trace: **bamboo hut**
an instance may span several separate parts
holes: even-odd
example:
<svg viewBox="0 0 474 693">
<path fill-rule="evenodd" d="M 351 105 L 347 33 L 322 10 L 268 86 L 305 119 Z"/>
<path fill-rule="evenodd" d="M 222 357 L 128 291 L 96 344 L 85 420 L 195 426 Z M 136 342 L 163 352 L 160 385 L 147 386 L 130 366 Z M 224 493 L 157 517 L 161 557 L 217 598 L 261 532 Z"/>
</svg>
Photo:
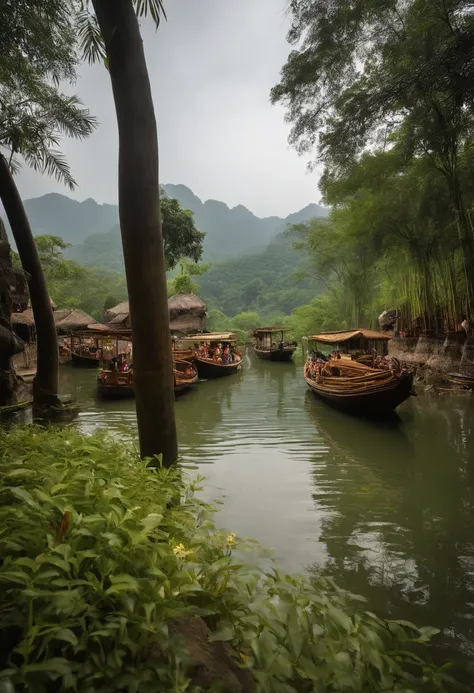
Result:
<svg viewBox="0 0 474 693">
<path fill-rule="evenodd" d="M 172 296 L 168 299 L 168 303 L 170 320 L 170 330 L 175 333 L 187 334 L 201 332 L 204 328 L 207 315 L 207 309 L 206 305 L 200 298 L 193 294 L 188 294 L 180 293 Z M 105 320 L 107 325 L 118 329 L 131 327 L 129 305 L 129 301 L 123 301 L 116 306 L 106 311 L 105 312 Z"/>
<path fill-rule="evenodd" d="M 206 305 L 200 298 L 193 294 L 188 294 L 180 293 L 172 296 L 168 299 L 168 303 L 170 319 L 170 329 L 173 333 L 177 332 L 188 334 L 201 332 L 204 328 L 207 315 L 207 309 Z"/>
<path fill-rule="evenodd" d="M 56 310 L 54 313 L 56 328 L 59 334 L 68 334 L 80 330 L 95 329 L 99 323 L 83 311 L 78 309 L 63 309 L 61 310 Z"/>
<path fill-rule="evenodd" d="M 106 323 L 109 324 L 111 323 L 119 327 L 131 328 L 130 316 L 129 301 L 123 301 L 117 305 L 105 311 L 104 318 Z"/>
</svg>

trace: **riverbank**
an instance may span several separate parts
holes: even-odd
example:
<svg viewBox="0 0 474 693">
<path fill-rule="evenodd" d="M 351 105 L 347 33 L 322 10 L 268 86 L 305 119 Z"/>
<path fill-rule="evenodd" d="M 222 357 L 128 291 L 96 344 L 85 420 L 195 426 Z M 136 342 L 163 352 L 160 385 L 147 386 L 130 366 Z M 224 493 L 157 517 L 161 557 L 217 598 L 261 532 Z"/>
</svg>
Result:
<svg viewBox="0 0 474 693">
<path fill-rule="evenodd" d="M 460 379 L 461 385 L 452 383 L 449 376 L 452 372 L 465 377 L 467 386 L 474 375 L 474 337 L 466 337 L 465 332 L 455 332 L 437 335 L 428 331 L 423 333 L 417 338 L 392 337 L 389 346 L 389 356 L 396 358 L 414 372 L 416 382 L 431 386 L 450 387 L 458 390 L 462 385 L 462 379 Z"/>
<path fill-rule="evenodd" d="M 189 683 L 205 691 L 221 684 L 226 691 L 311 691 L 315 682 L 324 687 L 337 683 L 356 690 L 371 682 L 371 691 L 385 690 L 388 680 L 415 691 L 436 690 L 437 682 L 448 692 L 451 682 L 433 666 L 414 664 L 409 654 L 400 652 L 427 643 L 437 630 L 382 621 L 364 611 L 359 600 L 324 579 L 312 580 L 270 572 L 245 564 L 245 548 L 256 548 L 230 532 L 217 532 L 210 518 L 213 509 L 194 495 L 199 485 L 187 479 L 179 469 L 164 470 L 139 460 L 133 447 L 118 444 L 103 435 L 83 436 L 69 429 L 46 430 L 32 427 L 0 431 L 1 460 L 0 505 L 2 564 L 0 568 L 0 636 L 7 645 L 2 649 L 0 679 L 22 693 L 41 682 L 46 690 L 53 683 L 57 691 L 80 690 L 187 691 Z M 389 653 L 398 650 L 397 661 Z"/>
</svg>

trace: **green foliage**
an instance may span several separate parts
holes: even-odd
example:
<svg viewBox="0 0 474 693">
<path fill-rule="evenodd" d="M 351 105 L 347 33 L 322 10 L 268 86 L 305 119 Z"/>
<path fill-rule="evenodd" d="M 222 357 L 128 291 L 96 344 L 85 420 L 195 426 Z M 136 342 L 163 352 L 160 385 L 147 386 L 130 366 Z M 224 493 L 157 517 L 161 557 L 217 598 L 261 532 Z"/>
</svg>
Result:
<svg viewBox="0 0 474 693">
<path fill-rule="evenodd" d="M 201 260 L 203 251 L 203 243 L 205 235 L 196 228 L 193 217 L 193 213 L 189 210 L 182 209 L 178 201 L 174 199 L 167 197 L 163 190 L 161 190 L 161 207 L 166 265 L 167 270 L 173 269 L 177 265 L 181 258 L 188 258 L 196 263 Z"/>
<path fill-rule="evenodd" d="M 237 314 L 233 317 L 231 323 L 234 329 L 239 330 L 247 331 L 255 329 L 261 326 L 261 317 L 257 312 L 253 311 L 248 311 Z"/>
<path fill-rule="evenodd" d="M 352 326 L 344 317 L 341 313 L 340 304 L 335 296 L 330 294 L 326 294 L 316 298 L 309 304 L 298 307 L 288 318 L 285 325 L 291 330 L 291 333 L 300 343 L 302 338 L 315 334 L 319 334 L 325 331 L 332 330 L 338 330 L 348 328 Z"/>
<path fill-rule="evenodd" d="M 200 264 L 190 262 L 189 260 L 183 259 L 180 263 L 180 272 L 176 277 L 167 280 L 167 285 L 168 295 L 173 295 L 178 293 L 197 294 L 199 293 L 199 285 L 193 281 L 192 277 L 201 276 L 208 271 L 210 265 L 198 265 Z"/>
<path fill-rule="evenodd" d="M 357 0 L 348 8 L 345 0 L 296 0 L 290 4 L 294 22 L 288 38 L 297 45 L 283 69 L 281 82 L 272 90 L 272 99 L 288 105 L 288 117 L 294 124 L 290 139 L 300 150 L 309 151 L 316 145 L 319 158 L 325 165 L 322 187 L 326 202 L 340 206 L 333 214 L 333 235 L 345 237 L 340 247 L 343 255 L 352 249 L 357 260 L 362 249 L 366 254 L 360 264 L 362 271 L 354 273 L 354 267 L 340 280 L 335 269 L 331 278 L 338 281 L 345 299 L 352 289 L 354 313 L 361 315 L 368 305 L 377 305 L 376 286 L 383 284 L 389 272 L 394 296 L 392 307 L 400 307 L 409 321 L 421 314 L 425 328 L 433 328 L 433 312 L 453 330 L 463 314 L 474 316 L 474 252 L 471 219 L 468 210 L 474 202 L 472 185 L 474 128 L 472 115 L 474 77 L 473 64 L 474 17 L 470 0 L 412 0 L 382 3 L 370 0 Z"/>
<path fill-rule="evenodd" d="M 409 623 L 381 620 L 364 610 L 360 599 L 337 588 L 329 579 L 310 582 L 304 578 L 247 566 L 241 556 L 247 544 L 232 534 L 217 532 L 209 517 L 213 509 L 193 496 L 199 482 L 188 482 L 178 468 L 149 467 L 132 448 L 97 434 L 88 438 L 70 429 L 52 431 L 31 428 L 0 431 L 0 492 L 1 558 L 0 635 L 3 645 L 0 657 L 0 685 L 6 690 L 39 692 L 76 690 L 86 693 L 192 691 L 182 639 L 171 635 L 167 624 L 185 615 L 201 616 L 211 628 L 213 640 L 227 642 L 235 656 L 253 673 L 261 692 L 282 693 L 340 690 L 369 691 L 407 690 L 428 693 L 457 689 L 446 670 L 435 670 L 412 647 L 426 645 L 437 629 L 417 627 Z"/>
<path fill-rule="evenodd" d="M 263 252 L 223 263 L 214 263 L 209 271 L 200 281 L 202 297 L 209 305 L 218 309 L 227 315 L 232 316 L 241 312 L 256 311 L 265 316 L 276 312 L 289 313 L 297 306 L 310 300 L 323 289 L 322 285 L 305 276 L 298 279 L 296 272 L 306 268 L 306 259 L 303 254 L 297 251 L 291 252 L 289 243 L 283 236 L 279 236 Z"/>
<path fill-rule="evenodd" d="M 36 236 L 35 240 L 50 294 L 58 308 L 68 307 L 81 309 L 96 319 L 101 320 L 103 316 L 104 306 L 104 294 L 107 302 L 114 301 L 111 305 L 115 305 L 121 300 L 126 299 L 127 295 L 126 283 L 123 275 L 118 273 L 95 268 L 85 268 L 73 261 L 64 258 L 62 251 L 70 245 L 58 237 L 49 235 Z"/>
</svg>

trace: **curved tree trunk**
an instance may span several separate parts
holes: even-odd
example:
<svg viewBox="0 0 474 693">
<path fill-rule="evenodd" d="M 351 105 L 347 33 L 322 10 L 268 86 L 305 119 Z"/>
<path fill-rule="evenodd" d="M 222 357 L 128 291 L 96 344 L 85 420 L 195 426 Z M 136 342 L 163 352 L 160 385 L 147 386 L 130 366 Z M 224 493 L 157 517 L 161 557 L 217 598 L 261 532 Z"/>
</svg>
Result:
<svg viewBox="0 0 474 693">
<path fill-rule="evenodd" d="M 92 0 L 105 43 L 117 117 L 119 136 L 119 210 L 132 328 L 134 377 L 140 448 L 142 457 L 162 454 L 165 466 L 174 463 L 178 457 L 174 408 L 173 374 L 164 253 L 159 203 L 158 148 L 155 116 L 150 86 L 139 26 L 131 0 Z"/>
<path fill-rule="evenodd" d="M 59 361 L 57 337 L 52 308 L 43 271 L 40 262 L 37 249 L 23 204 L 6 159 L 0 154 L 0 197 L 6 212 L 17 247 L 23 269 L 27 277 L 31 303 L 37 332 L 37 371 L 33 388 L 34 406 L 43 407 L 58 404 L 58 369 Z"/>
</svg>

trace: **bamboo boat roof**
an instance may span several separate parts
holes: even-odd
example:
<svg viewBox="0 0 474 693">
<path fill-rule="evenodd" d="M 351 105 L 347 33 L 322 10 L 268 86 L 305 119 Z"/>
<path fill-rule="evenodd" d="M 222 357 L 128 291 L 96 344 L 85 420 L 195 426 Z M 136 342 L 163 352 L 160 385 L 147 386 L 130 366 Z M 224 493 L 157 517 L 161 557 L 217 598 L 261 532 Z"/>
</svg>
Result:
<svg viewBox="0 0 474 693">
<path fill-rule="evenodd" d="M 387 341 L 392 338 L 383 333 L 364 328 L 359 328 L 359 329 L 348 331 L 333 331 L 318 335 L 309 336 L 308 340 L 329 344 L 335 344 L 344 342 L 359 338 L 363 338 L 372 341 Z"/>
<path fill-rule="evenodd" d="M 192 335 L 189 335 L 181 341 L 235 341 L 236 337 L 235 333 L 229 332 L 224 333 L 204 333 Z"/>
<path fill-rule="evenodd" d="M 266 328 L 258 328 L 254 330 L 254 334 L 261 333 L 285 332 L 289 332 L 289 328 L 275 327 L 270 327 Z"/>
</svg>

